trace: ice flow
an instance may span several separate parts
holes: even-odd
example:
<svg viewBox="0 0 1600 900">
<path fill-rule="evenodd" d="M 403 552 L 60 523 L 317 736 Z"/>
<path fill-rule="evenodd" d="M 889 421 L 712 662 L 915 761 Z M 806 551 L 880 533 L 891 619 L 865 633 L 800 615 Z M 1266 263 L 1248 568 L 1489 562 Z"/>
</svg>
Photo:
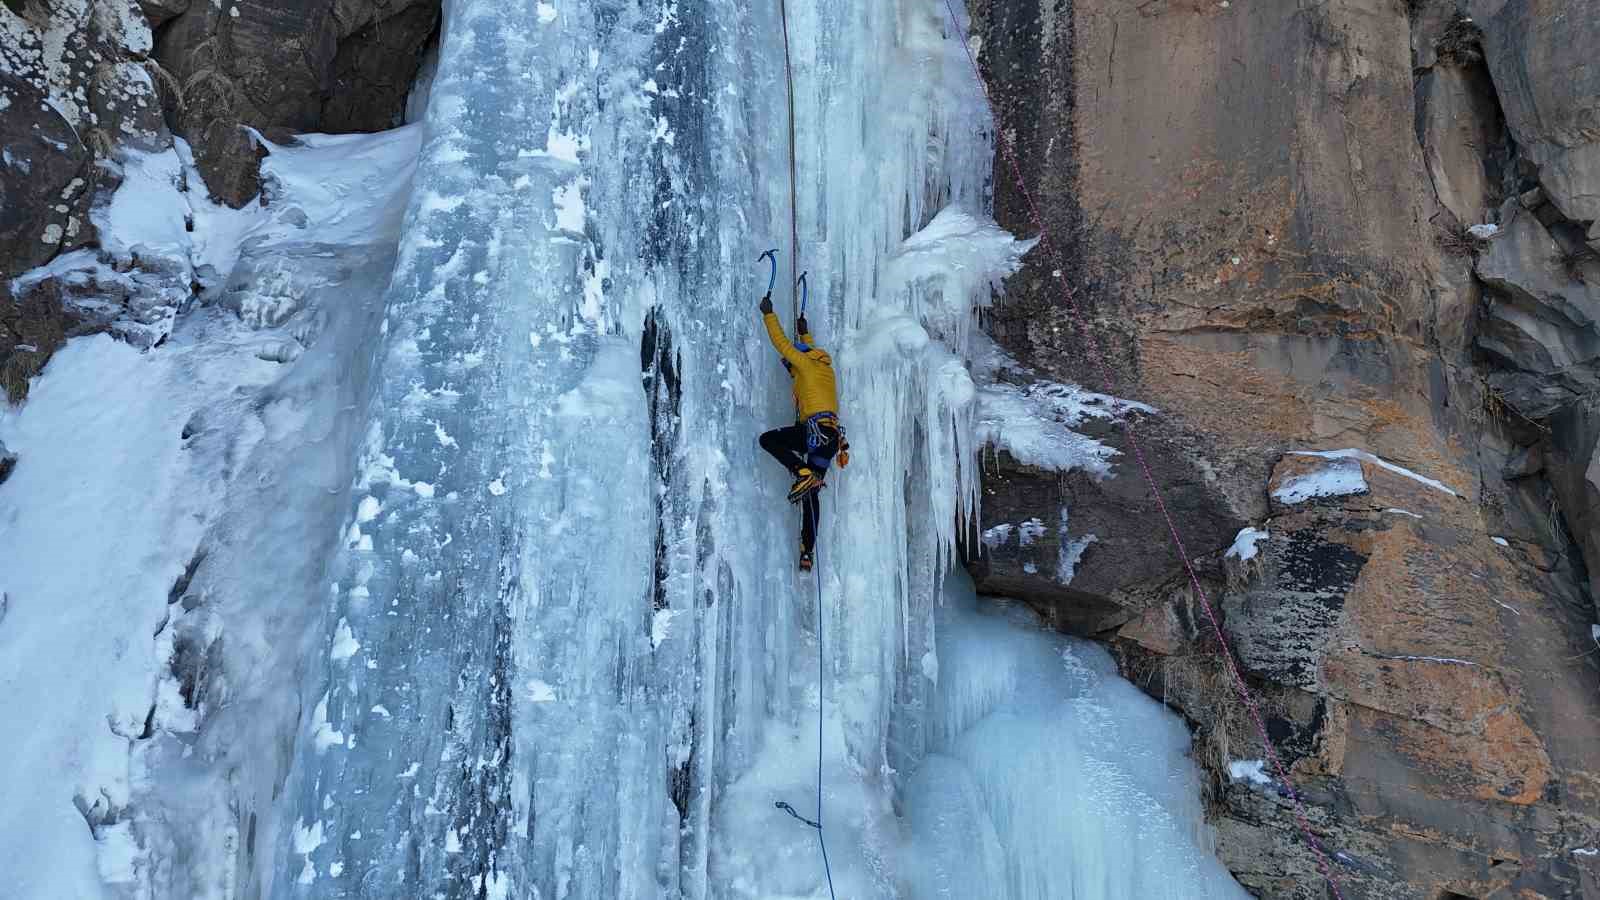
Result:
<svg viewBox="0 0 1600 900">
<path fill-rule="evenodd" d="M 228 490 L 192 591 L 213 599 L 180 634 L 218 651 L 227 689 L 196 711 L 184 741 L 142 756 L 130 823 L 118 829 L 117 895 L 220 897 L 817 897 L 827 893 L 815 832 L 773 807 L 779 799 L 814 817 L 819 755 L 825 825 L 838 897 L 1117 898 L 1243 896 L 1211 855 L 1182 724 L 1117 677 L 1103 650 L 1043 633 L 1019 615 L 980 606 L 956 561 L 957 536 L 977 512 L 978 311 L 1029 249 L 988 217 L 993 123 L 940 0 L 822 0 L 790 9 L 802 260 L 785 259 L 776 303 L 789 320 L 796 270 L 809 270 L 812 330 L 837 360 L 854 465 L 829 477 L 815 581 L 794 574 L 798 524 L 781 469 L 758 451 L 756 435 L 792 416 L 787 382 L 753 311 L 765 277 L 757 253 L 789 242 L 783 34 L 775 6 L 708 0 L 643 5 L 607 0 L 451 1 L 432 82 L 418 89 L 420 146 L 388 277 L 371 312 L 347 311 L 315 369 L 266 411 L 240 488 Z M 1057 463 L 1108 471 L 1115 455 L 1089 441 L 1052 440 Z M 234 272 L 247 287 L 301 268 L 261 249 Z M 312 597 L 303 646 L 276 611 Z M 314 449 L 291 449 L 316 421 L 339 422 Z M 394 160 L 353 154 L 346 164 L 371 177 Z M 280 179 L 292 191 L 296 156 L 282 155 Z M 227 535 L 275 535 L 228 549 Z M 279 491 L 306 470 L 323 480 Z"/>
<path fill-rule="evenodd" d="M 810 809 L 815 755 L 824 757 L 823 800 L 841 896 L 1196 896 L 1237 892 L 1206 851 L 1180 726 L 1113 677 L 1097 651 L 1024 635 L 968 609 L 971 587 L 952 587 L 957 603 L 938 613 L 959 524 L 974 514 L 973 382 L 967 367 L 975 311 L 1027 250 L 986 217 L 990 127 L 977 83 L 934 2 L 822 3 L 792 17 L 802 246 L 813 287 L 813 330 L 841 363 L 843 416 L 862 461 L 833 479 L 821 535 L 821 608 L 794 572 L 795 523 L 778 469 L 757 454 L 755 435 L 789 415 L 784 375 L 757 330 L 758 250 L 786 232 L 781 28 L 770 10 L 733 4 L 560 4 L 553 15 L 470 0 L 452 6 L 426 113 L 427 136 L 387 310 L 384 350 L 329 640 L 361 643 L 306 694 L 316 710 L 299 741 L 291 834 L 279 836 L 294 896 L 378 894 L 586 897 L 809 896 L 824 888 L 813 834 L 772 807 L 781 798 Z M 1141 719 L 1160 720 L 1146 755 L 1112 753 Z M 978 836 L 983 865 L 949 867 L 951 852 Z M 811 726 L 820 702 L 825 713 L 821 748 Z"/>
</svg>

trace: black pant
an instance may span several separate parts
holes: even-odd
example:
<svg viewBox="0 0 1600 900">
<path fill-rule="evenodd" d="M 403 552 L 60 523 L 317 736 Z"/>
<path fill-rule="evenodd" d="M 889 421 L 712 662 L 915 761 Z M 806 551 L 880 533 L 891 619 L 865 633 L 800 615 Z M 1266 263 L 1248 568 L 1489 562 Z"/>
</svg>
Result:
<svg viewBox="0 0 1600 900">
<path fill-rule="evenodd" d="M 820 475 L 824 472 L 838 450 L 839 440 L 837 430 L 824 426 L 818 428 L 822 440 L 816 448 L 808 448 L 807 434 L 809 429 L 805 423 L 797 423 L 790 426 L 774 429 L 761 434 L 760 446 L 786 467 L 792 475 L 797 475 L 800 467 L 810 467 Z M 813 491 L 801 501 L 802 519 L 801 526 L 803 551 L 810 553 L 815 545 L 816 527 L 820 514 L 819 492 Z"/>
</svg>

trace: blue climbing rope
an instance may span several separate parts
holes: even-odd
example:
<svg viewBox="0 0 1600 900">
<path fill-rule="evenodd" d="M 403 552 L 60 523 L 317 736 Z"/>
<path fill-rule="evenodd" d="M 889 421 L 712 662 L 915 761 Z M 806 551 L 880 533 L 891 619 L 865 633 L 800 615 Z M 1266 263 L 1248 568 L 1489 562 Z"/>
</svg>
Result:
<svg viewBox="0 0 1600 900">
<path fill-rule="evenodd" d="M 817 733 L 818 744 L 816 789 L 817 817 L 814 821 L 802 816 L 787 802 L 779 801 L 775 803 L 776 807 L 817 831 L 830 895 L 835 900 L 836 897 L 823 827 L 823 755 L 825 670 L 824 663 L 823 628 L 823 598 L 820 565 L 814 573 L 817 589 L 816 628 L 819 696 L 818 700 Z M 806 510 L 812 533 L 816 534 L 818 524 L 815 511 L 808 506 Z"/>
<path fill-rule="evenodd" d="M 823 723 L 825 679 L 824 674 L 823 630 L 823 599 L 820 568 L 813 574 L 817 594 L 816 617 L 816 633 L 818 652 L 818 724 L 817 785 L 817 832 L 830 892 L 830 898 L 836 898 L 822 823 L 823 815 L 823 796 L 822 791 L 823 769 Z M 812 533 L 816 535 L 818 525 L 815 507 L 809 507 L 807 513 L 811 519 Z M 817 550 L 813 546 L 814 558 Z M 802 315 L 805 306 L 802 302 Z"/>
<path fill-rule="evenodd" d="M 778 801 L 775 805 L 800 821 L 814 828 L 817 832 L 831 899 L 836 899 L 822 822 L 824 675 L 822 587 L 819 569 L 814 575 L 817 582 L 817 627 L 819 693 L 817 732 L 818 737 L 816 798 L 817 804 L 817 817 L 815 821 L 802 817 L 786 802 Z M 798 262 L 798 214 L 796 178 L 796 153 L 793 80 L 790 57 L 788 19 L 785 0 L 779 0 L 779 6 L 784 44 L 785 81 L 787 90 L 789 203 L 792 261 Z M 769 295 L 775 281 L 776 269 L 776 249 L 765 254 L 772 266 L 769 278 Z M 806 512 L 814 536 L 817 525 L 815 509 L 808 507 Z M 804 317 L 807 297 L 803 295 L 799 310 L 799 317 Z M 799 288 L 807 290 L 804 271 L 799 278 Z"/>
</svg>

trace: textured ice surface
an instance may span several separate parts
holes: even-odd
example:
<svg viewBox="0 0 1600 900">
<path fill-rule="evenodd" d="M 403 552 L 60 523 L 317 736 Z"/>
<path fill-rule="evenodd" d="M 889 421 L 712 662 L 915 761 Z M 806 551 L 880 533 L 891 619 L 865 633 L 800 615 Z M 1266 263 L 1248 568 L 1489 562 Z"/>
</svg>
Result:
<svg viewBox="0 0 1600 900">
<path fill-rule="evenodd" d="M 758 433 L 793 417 L 787 378 L 759 328 L 760 250 L 789 243 L 782 52 L 776 9 L 717 1 L 650 7 L 578 0 L 528 5 L 469 0 L 449 5 L 435 75 L 416 100 L 409 140 L 422 142 L 416 160 L 361 155 L 377 144 L 312 140 L 306 152 L 349 153 L 341 166 L 279 156 L 281 200 L 246 220 L 213 221 L 185 253 L 227 269 L 219 296 L 252 377 L 200 398 L 189 453 L 219 465 L 206 518 L 169 545 L 138 601 L 160 610 L 184 563 L 205 552 L 168 628 L 217 661 L 192 704 L 173 679 L 147 673 L 138 699 L 157 698 L 156 737 L 130 756 L 142 778 L 128 817 L 103 829 L 99 865 L 161 897 L 795 897 L 825 892 L 815 832 L 773 808 L 782 799 L 815 816 L 816 758 L 822 757 L 824 815 L 840 897 L 1084 897 L 1239 896 L 1209 853 L 1183 724 L 1115 675 L 1106 654 L 975 607 L 970 584 L 950 571 L 961 525 L 977 511 L 979 417 L 995 371 L 974 316 L 1027 249 L 985 215 L 992 157 L 982 96 L 938 2 L 824 3 L 791 9 L 803 260 L 782 257 L 781 285 L 809 269 L 812 331 L 841 365 L 841 409 L 856 461 L 829 476 L 815 579 L 795 575 L 798 524 L 782 470 L 757 448 Z M 996 420 L 1013 435 L 1039 410 L 1055 426 L 1128 408 L 1057 384 L 1016 387 L 1023 413 Z M 253 343 L 304 329 L 299 356 Z M 1056 575 L 1071 577 L 1082 535 L 1064 541 Z M 1093 466 L 1094 448 L 1052 459 Z M 368 221 L 339 219 L 343 205 L 365 206 Z M 1050 525 L 1027 521 L 1014 534 L 1033 540 Z"/>
<path fill-rule="evenodd" d="M 0 882 L 15 896 L 95 898 L 94 871 L 122 897 L 229 897 L 251 877 L 238 852 L 254 821 L 267 834 L 292 728 L 300 716 L 297 669 L 308 661 L 357 655 L 359 638 L 345 629 L 332 644 L 304 642 L 304 628 L 323 614 L 328 540 L 339 523 L 359 420 L 349 415 L 363 382 L 363 348 L 377 337 L 376 301 L 392 267 L 393 249 L 420 130 L 407 129 L 374 136 L 307 137 L 300 148 L 277 148 L 267 164 L 275 202 L 238 212 L 192 203 L 179 190 L 187 163 L 178 153 L 131 157 L 125 185 L 98 214 L 108 255 L 138 252 L 143 260 L 186 272 L 203 259 L 225 289 L 184 318 L 164 345 L 144 354 L 104 336 L 73 341 L 53 358 L 21 411 L 0 411 L 0 434 L 25 460 L 0 490 L 0 589 L 12 599 L 0 633 L 0 708 L 29 725 L 13 766 L 0 767 L 0 786 L 12 813 L 0 819 Z M 183 229 L 185 215 L 195 215 L 196 232 Z M 252 320 L 250 309 L 281 311 Z"/>
<path fill-rule="evenodd" d="M 1212 854 L 1200 804 L 1196 772 L 1188 755 L 1189 735 L 1180 721 L 1115 675 L 1115 665 L 1103 647 L 1037 630 L 1029 613 L 976 608 L 967 578 L 953 575 L 938 619 L 940 670 L 930 718 L 930 752 L 909 783 L 905 800 L 910 841 L 900 869 L 910 897 L 1098 898 L 1102 899 L 1246 897 Z"/>
</svg>

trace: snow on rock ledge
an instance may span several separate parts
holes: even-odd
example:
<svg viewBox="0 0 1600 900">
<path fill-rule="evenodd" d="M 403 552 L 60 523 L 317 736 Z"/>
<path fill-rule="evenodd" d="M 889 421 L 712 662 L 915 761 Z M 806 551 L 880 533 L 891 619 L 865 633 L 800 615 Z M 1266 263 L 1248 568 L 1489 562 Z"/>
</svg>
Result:
<svg viewBox="0 0 1600 900">
<path fill-rule="evenodd" d="M 976 441 L 996 452 L 1005 450 L 1016 462 L 1061 473 L 1084 470 L 1097 480 L 1110 476 L 1118 450 L 1076 429 L 1091 421 L 1116 422 L 1133 412 L 1153 414 L 1157 411 L 1148 405 L 1093 392 L 1080 386 L 1043 379 L 1011 358 L 985 337 L 980 335 L 972 373 L 979 384 L 974 425 Z"/>
<path fill-rule="evenodd" d="M 1253 527 L 1246 527 L 1239 532 L 1234 542 L 1225 555 L 1226 558 L 1232 558 L 1245 562 L 1255 558 L 1259 554 L 1258 545 L 1270 537 L 1267 530 Z"/>
<path fill-rule="evenodd" d="M 1273 500 L 1284 505 L 1292 506 L 1316 499 L 1365 494 L 1370 492 L 1359 461 L 1350 459 L 1325 460 L 1313 458 L 1290 457 L 1275 475 L 1270 491 Z"/>
</svg>

